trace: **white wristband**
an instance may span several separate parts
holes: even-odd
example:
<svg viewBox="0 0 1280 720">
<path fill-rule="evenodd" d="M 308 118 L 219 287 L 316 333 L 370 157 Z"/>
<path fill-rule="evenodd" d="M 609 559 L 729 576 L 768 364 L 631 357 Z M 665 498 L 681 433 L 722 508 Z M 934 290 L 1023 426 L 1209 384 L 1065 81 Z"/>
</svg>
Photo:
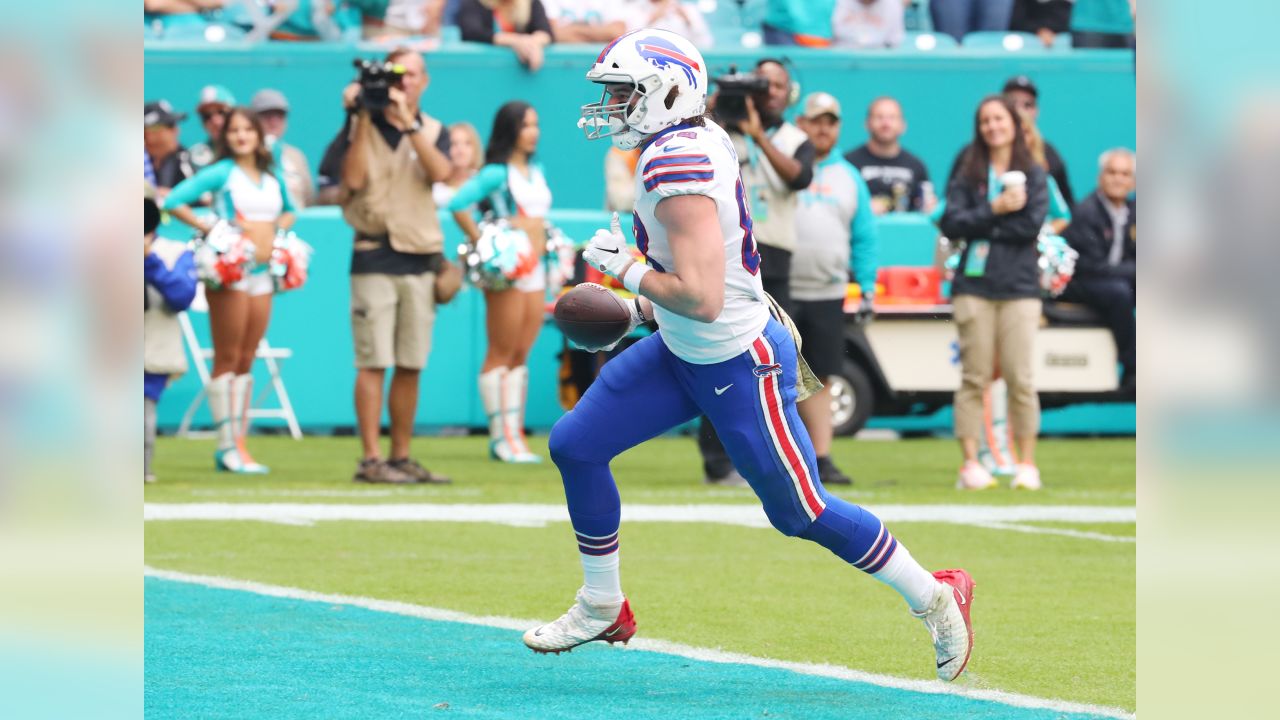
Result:
<svg viewBox="0 0 1280 720">
<path fill-rule="evenodd" d="M 622 282 L 625 289 L 634 294 L 640 295 L 640 283 L 645 274 L 653 270 L 649 265 L 634 261 L 624 274 Z"/>
</svg>

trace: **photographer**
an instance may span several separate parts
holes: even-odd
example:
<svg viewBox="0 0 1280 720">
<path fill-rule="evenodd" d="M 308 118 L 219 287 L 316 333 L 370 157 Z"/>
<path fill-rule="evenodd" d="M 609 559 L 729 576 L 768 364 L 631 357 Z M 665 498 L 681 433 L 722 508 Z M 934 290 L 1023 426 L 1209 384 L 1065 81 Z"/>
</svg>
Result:
<svg viewBox="0 0 1280 720">
<path fill-rule="evenodd" d="M 791 103 L 794 86 L 787 68 L 778 59 L 760 59 L 751 75 L 734 75 L 720 78 L 715 111 L 716 119 L 729 133 L 738 155 L 741 175 L 753 219 L 753 233 L 762 256 L 761 273 L 764 288 L 786 311 L 791 309 L 789 281 L 791 256 L 796 244 L 794 218 L 798 192 L 808 187 L 812 179 L 815 149 L 803 131 L 783 119 L 783 113 Z"/>
<path fill-rule="evenodd" d="M 419 102 L 429 82 L 422 54 L 400 47 L 388 54 L 384 63 L 356 62 L 361 71 L 360 81 L 346 86 L 342 98 L 349 117 L 341 135 L 329 146 L 320 174 L 340 179 L 339 203 L 355 234 L 351 267 L 351 315 L 357 371 L 355 405 L 364 454 L 353 480 L 374 483 L 448 483 L 448 479 L 430 472 L 408 456 L 419 392 L 419 375 L 429 352 L 435 313 L 435 280 L 442 261 L 443 236 L 432 195 L 432 183 L 450 175 L 448 134 L 438 120 L 420 111 Z M 387 402 L 391 423 L 391 459 L 383 461 L 379 446 L 385 370 L 395 366 Z"/>
<path fill-rule="evenodd" d="M 752 230 L 761 257 L 760 274 L 764 288 L 788 314 L 793 310 L 790 290 L 791 256 L 796 247 L 795 216 L 798 192 L 808 187 L 812 180 L 815 150 L 804 131 L 783 119 L 783 113 L 793 101 L 796 90 L 787 68 L 779 59 L 765 58 L 757 62 L 753 74 L 732 74 L 715 79 L 718 87 L 714 111 L 717 122 L 730 134 L 740 165 L 740 173 L 752 219 Z M 713 484 L 745 484 L 734 469 L 711 425 L 704 417 L 699 436 L 707 482 Z"/>
</svg>

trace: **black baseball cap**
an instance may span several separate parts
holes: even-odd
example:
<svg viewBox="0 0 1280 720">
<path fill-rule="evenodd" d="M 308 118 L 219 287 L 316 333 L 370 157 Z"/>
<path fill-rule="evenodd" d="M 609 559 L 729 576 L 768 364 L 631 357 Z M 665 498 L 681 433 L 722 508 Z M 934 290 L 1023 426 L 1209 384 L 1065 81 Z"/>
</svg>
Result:
<svg viewBox="0 0 1280 720">
<path fill-rule="evenodd" d="M 1005 84 L 1003 89 L 1003 93 L 1008 93 L 1012 91 L 1022 91 L 1030 94 L 1038 99 L 1038 89 L 1032 80 L 1027 75 L 1019 75 L 1009 79 Z"/>
<path fill-rule="evenodd" d="M 187 114 L 175 110 L 168 101 L 164 100 L 159 100 L 144 104 L 144 127 L 159 125 L 175 126 L 186 118 Z"/>
</svg>

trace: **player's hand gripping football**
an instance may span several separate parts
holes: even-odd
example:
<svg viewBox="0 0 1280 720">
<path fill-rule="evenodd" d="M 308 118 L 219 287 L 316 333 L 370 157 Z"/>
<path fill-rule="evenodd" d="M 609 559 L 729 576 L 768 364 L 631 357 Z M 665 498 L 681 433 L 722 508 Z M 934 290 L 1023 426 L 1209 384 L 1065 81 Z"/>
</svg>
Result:
<svg viewBox="0 0 1280 720">
<path fill-rule="evenodd" d="M 641 303 L 641 298 L 637 297 L 624 302 L 630 313 L 630 324 L 626 332 L 617 340 L 606 346 L 594 347 L 571 341 L 571 345 L 578 347 L 588 352 L 611 352 L 624 339 L 629 335 L 640 325 L 653 319 L 644 315 L 644 309 Z"/>
<path fill-rule="evenodd" d="M 615 211 L 612 215 L 609 229 L 599 229 L 589 241 L 583 253 L 584 260 L 600 271 L 620 280 L 626 269 L 634 260 L 631 255 L 625 238 L 621 231 L 618 215 Z"/>
</svg>

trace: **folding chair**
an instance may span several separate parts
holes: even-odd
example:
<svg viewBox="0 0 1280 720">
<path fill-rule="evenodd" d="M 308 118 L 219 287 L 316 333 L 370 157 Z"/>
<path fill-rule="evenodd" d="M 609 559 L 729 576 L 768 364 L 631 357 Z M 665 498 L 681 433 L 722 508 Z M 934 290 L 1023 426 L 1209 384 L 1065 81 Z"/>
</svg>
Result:
<svg viewBox="0 0 1280 720">
<path fill-rule="evenodd" d="M 251 401 L 248 416 L 251 421 L 257 419 L 283 419 L 289 428 L 290 434 L 295 440 L 300 440 L 303 436 L 280 372 L 279 361 L 292 357 L 292 349 L 272 347 L 264 336 L 257 348 L 254 358 L 263 360 L 269 374 L 271 387 L 262 389 L 257 398 Z M 185 412 L 177 432 L 178 437 L 191 437 L 190 427 L 195 414 L 207 396 L 207 386 L 211 379 L 209 364 L 214 356 L 212 348 L 201 348 L 188 312 L 182 312 L 179 318 L 185 342 L 194 362 L 201 387 Z M 279 408 L 257 407 L 273 389 L 279 401 Z M 203 312 L 207 307 L 199 295 L 191 311 Z"/>
</svg>

